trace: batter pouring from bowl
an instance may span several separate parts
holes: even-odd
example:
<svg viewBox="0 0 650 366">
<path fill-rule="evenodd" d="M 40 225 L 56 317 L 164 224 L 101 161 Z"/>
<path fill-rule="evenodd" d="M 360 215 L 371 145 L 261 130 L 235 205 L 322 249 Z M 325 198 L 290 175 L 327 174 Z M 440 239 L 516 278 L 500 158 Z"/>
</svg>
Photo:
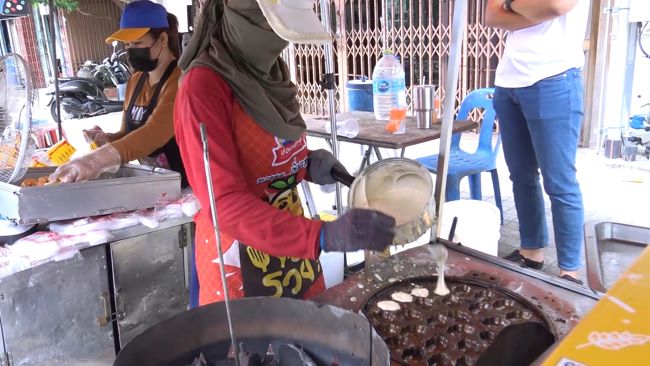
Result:
<svg viewBox="0 0 650 366">
<path fill-rule="evenodd" d="M 429 173 L 416 165 L 417 163 L 404 159 L 387 159 L 369 168 L 357 178 L 351 189 L 349 197 L 350 206 L 357 208 L 364 208 L 376 210 L 395 218 L 397 227 L 407 224 L 421 216 L 431 208 L 432 204 L 431 194 L 432 190 L 432 183 Z M 427 228 L 432 222 L 430 216 Z"/>
</svg>

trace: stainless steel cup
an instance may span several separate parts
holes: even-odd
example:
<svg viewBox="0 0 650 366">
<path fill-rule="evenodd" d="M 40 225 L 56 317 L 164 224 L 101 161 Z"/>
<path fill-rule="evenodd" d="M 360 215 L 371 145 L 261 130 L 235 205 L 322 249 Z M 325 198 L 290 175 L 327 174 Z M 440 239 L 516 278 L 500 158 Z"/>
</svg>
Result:
<svg viewBox="0 0 650 366">
<path fill-rule="evenodd" d="M 436 89 L 436 85 L 418 85 L 413 87 L 412 93 L 413 97 L 413 111 L 415 115 L 418 129 L 431 129 L 434 122 L 434 118 L 437 118 L 437 112 L 435 107 Z"/>
</svg>

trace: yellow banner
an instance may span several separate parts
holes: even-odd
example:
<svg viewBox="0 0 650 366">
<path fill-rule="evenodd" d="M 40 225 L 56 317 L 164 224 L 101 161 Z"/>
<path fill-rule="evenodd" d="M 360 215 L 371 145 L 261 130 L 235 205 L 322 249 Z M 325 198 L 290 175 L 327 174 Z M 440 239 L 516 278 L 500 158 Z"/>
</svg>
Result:
<svg viewBox="0 0 650 366">
<path fill-rule="evenodd" d="M 544 362 L 542 366 L 579 366 L 610 365 L 614 366 L 637 365 L 650 365 L 650 247 L 648 247 L 629 269 L 625 272 L 608 292 L 569 334 Z"/>
</svg>

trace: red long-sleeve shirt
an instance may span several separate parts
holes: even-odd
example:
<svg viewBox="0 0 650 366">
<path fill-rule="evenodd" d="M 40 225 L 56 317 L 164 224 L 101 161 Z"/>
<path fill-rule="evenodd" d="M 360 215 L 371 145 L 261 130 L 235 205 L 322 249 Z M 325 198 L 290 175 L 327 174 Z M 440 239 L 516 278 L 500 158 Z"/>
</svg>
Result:
<svg viewBox="0 0 650 366">
<path fill-rule="evenodd" d="M 308 152 L 304 135 L 299 141 L 289 142 L 275 137 L 260 127 L 245 113 L 236 100 L 228 84 L 214 70 L 204 67 L 194 67 L 184 77 L 177 95 L 174 111 L 175 133 L 190 184 L 202 207 L 195 219 L 197 225 L 195 250 L 199 277 L 201 304 L 221 300 L 223 296 L 214 237 L 203 159 L 199 124 L 204 122 L 207 131 L 211 169 L 216 200 L 221 239 L 228 278 L 229 292 L 234 298 L 244 296 L 240 267 L 238 244 L 241 243 L 274 257 L 294 257 L 317 259 L 321 222 L 304 218 L 296 186 L 305 178 Z M 323 289 L 323 283 L 321 275 L 309 294 Z M 291 277 L 286 282 L 293 282 Z"/>
</svg>

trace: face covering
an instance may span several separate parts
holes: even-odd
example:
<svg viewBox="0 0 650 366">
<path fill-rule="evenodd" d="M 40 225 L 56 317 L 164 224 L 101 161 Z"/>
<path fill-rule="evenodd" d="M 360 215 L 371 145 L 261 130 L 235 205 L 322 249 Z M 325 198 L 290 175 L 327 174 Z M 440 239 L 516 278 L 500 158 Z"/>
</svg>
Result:
<svg viewBox="0 0 650 366">
<path fill-rule="evenodd" d="M 277 66 L 277 59 L 289 43 L 271 31 L 263 29 L 259 24 L 268 24 L 256 2 L 253 0 L 257 11 L 234 9 L 227 7 L 224 10 L 224 16 L 222 20 L 222 35 L 224 44 L 235 60 L 239 59 L 247 63 L 250 67 L 250 72 L 260 78 L 273 73 L 272 67 Z"/>
<path fill-rule="evenodd" d="M 290 81 L 290 73 L 285 63 L 278 56 L 288 44 L 272 31 L 265 29 L 267 22 L 256 0 L 228 0 L 228 7 L 224 8 L 224 0 L 205 0 L 192 38 L 179 63 L 185 72 L 196 66 L 207 66 L 224 78 L 232 89 L 235 97 L 245 111 L 261 127 L 274 136 L 291 141 L 296 141 L 302 137 L 306 129 L 306 125 L 300 113 L 300 105 L 297 98 L 297 87 Z"/>
<path fill-rule="evenodd" d="M 130 64 L 135 70 L 145 72 L 151 72 L 157 67 L 158 63 L 158 59 L 151 59 L 151 50 L 150 46 L 145 48 L 128 48 L 127 51 L 128 56 L 128 60 Z"/>
</svg>

